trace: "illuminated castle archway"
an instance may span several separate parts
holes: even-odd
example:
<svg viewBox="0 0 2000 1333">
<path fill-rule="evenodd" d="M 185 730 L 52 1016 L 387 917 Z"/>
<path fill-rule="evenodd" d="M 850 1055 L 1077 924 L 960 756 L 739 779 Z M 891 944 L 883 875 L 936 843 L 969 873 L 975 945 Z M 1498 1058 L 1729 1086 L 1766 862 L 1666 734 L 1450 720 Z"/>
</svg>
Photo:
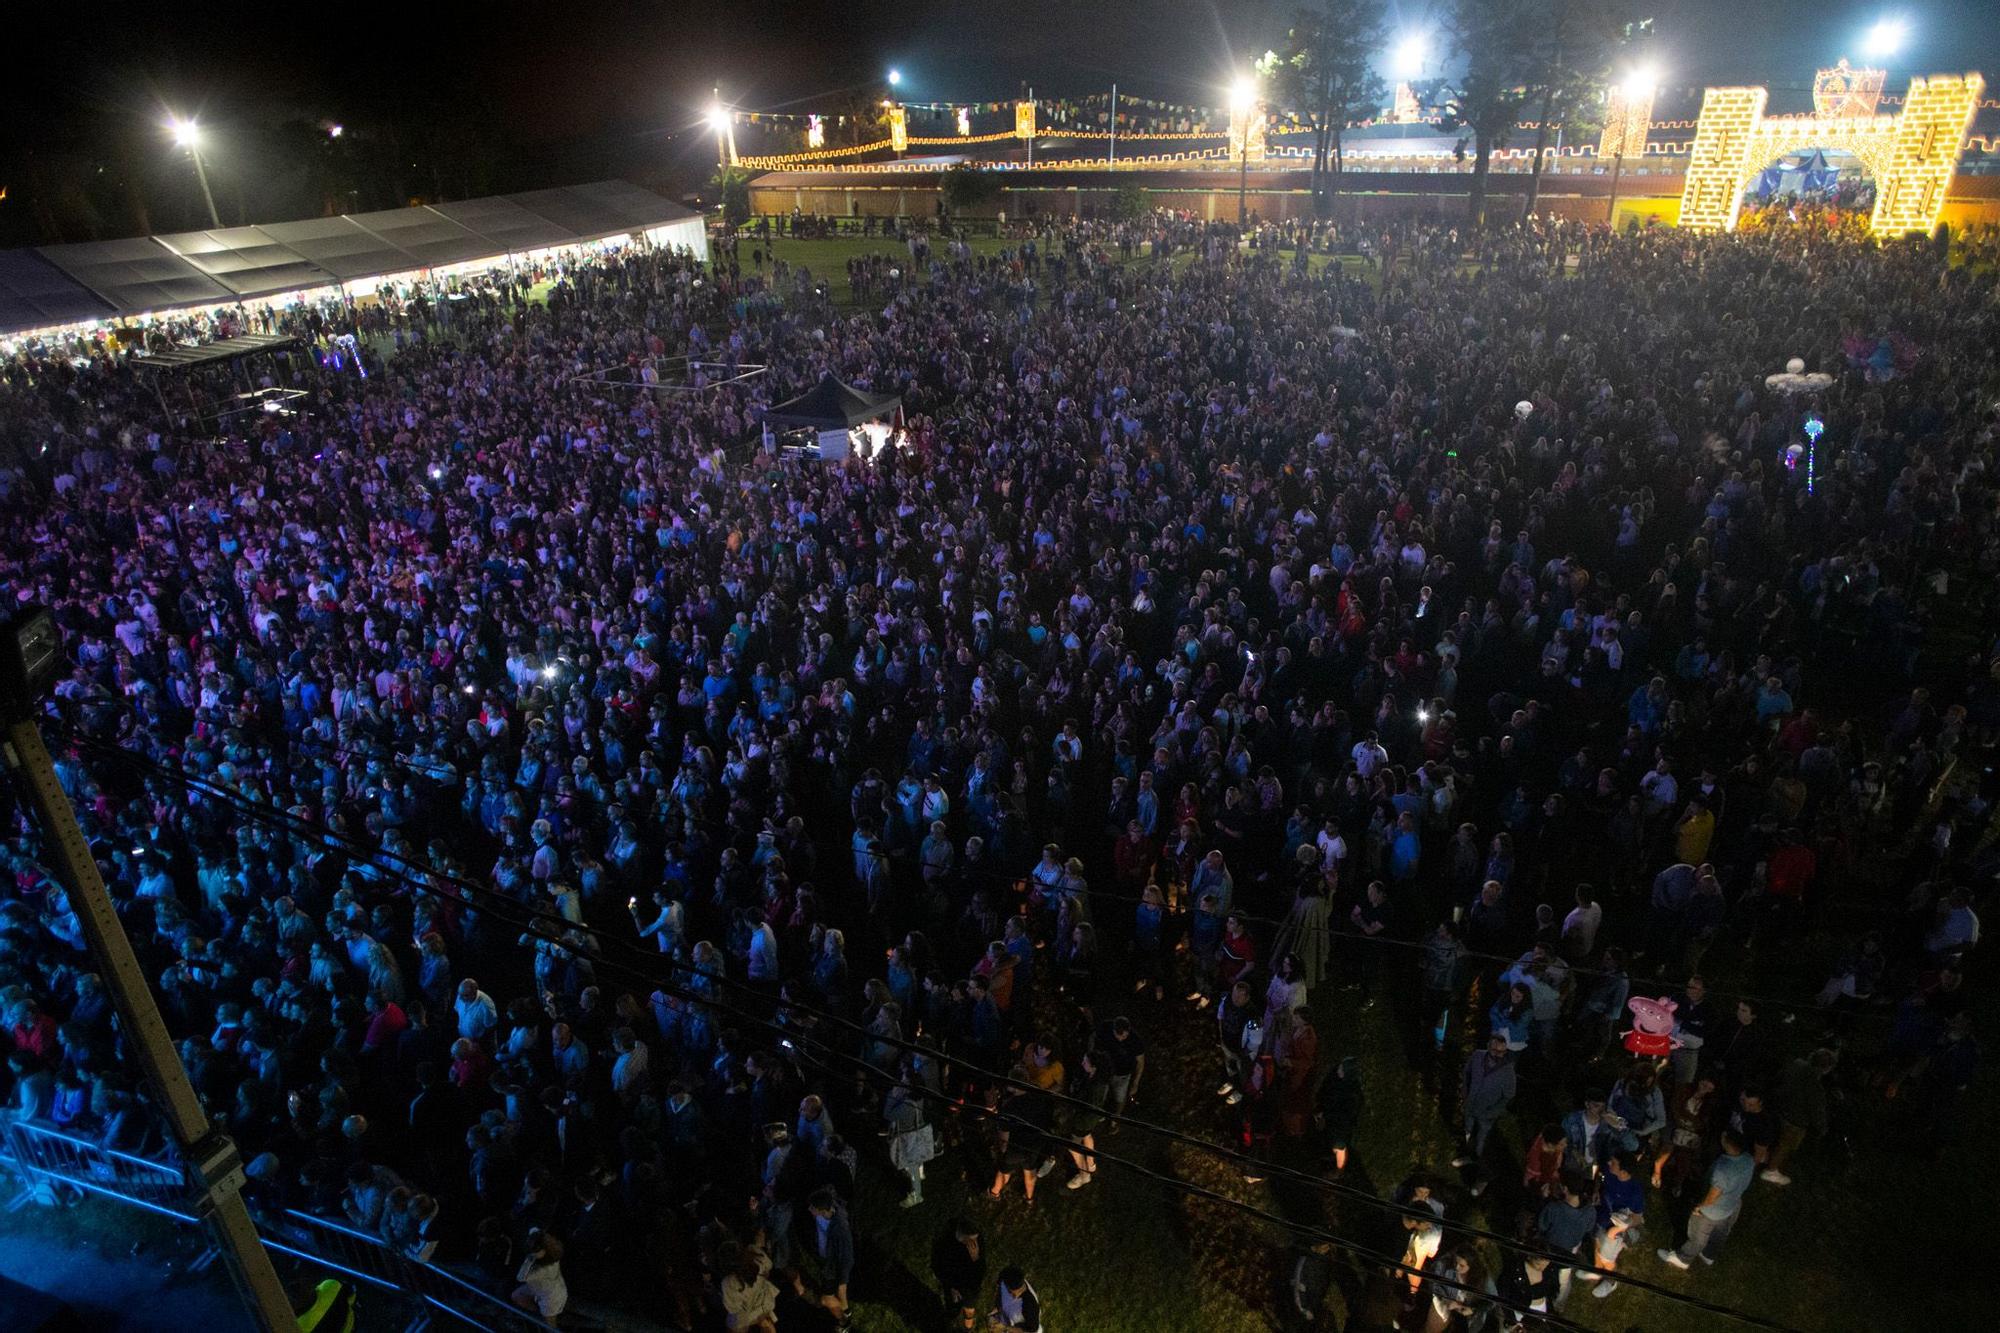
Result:
<svg viewBox="0 0 2000 1333">
<path fill-rule="evenodd" d="M 1938 222 L 1953 171 L 1985 84 L 1980 74 L 1912 79 L 1900 115 L 1874 114 L 1884 78 L 1880 70 L 1851 70 L 1843 60 L 1835 69 L 1819 71 L 1813 116 L 1765 117 L 1767 90 L 1762 87 L 1708 88 L 1705 93 L 1686 172 L 1679 225 L 1701 230 L 1733 230 L 1746 186 L 1766 164 L 1789 153 L 1816 147 L 1853 153 L 1876 181 L 1876 198 L 1869 225 L 1878 236 L 1932 231 Z"/>
</svg>

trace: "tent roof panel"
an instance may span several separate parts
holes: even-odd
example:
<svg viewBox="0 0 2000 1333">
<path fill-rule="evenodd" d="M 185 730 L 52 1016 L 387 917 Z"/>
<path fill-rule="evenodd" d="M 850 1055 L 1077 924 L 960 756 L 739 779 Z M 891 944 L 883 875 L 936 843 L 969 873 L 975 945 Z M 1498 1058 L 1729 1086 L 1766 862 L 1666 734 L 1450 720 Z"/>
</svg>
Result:
<svg viewBox="0 0 2000 1333">
<path fill-rule="evenodd" d="M 105 318 L 115 313 L 109 304 L 33 252 L 26 250 L 0 251 L 0 331 L 50 327 Z"/>
<path fill-rule="evenodd" d="M 572 193 L 601 207 L 622 211 L 634 228 L 659 226 L 665 223 L 699 217 L 695 211 L 665 199 L 652 191 L 623 180 L 605 180 L 569 187 Z"/>
<path fill-rule="evenodd" d="M 425 267 L 435 267 L 493 256 L 495 251 L 492 243 L 450 219 L 428 208 L 415 208 L 351 215 L 348 220 L 406 253 Z"/>
<path fill-rule="evenodd" d="M 620 180 L 524 192 L 502 197 L 567 229 L 578 239 L 589 239 L 627 232 L 639 231 L 698 215 L 645 189 Z"/>
<path fill-rule="evenodd" d="M 240 296 L 253 297 L 284 291 L 333 284 L 338 279 L 254 226 L 165 235 L 157 238 L 163 245 Z"/>
<path fill-rule="evenodd" d="M 343 281 L 406 271 L 424 266 L 417 259 L 370 231 L 361 228 L 345 217 L 327 217 L 263 225 L 257 230 Z"/>
<path fill-rule="evenodd" d="M 566 229 L 502 196 L 434 205 L 431 210 L 488 240 L 500 250 L 511 253 L 569 244 L 577 238 Z"/>
<path fill-rule="evenodd" d="M 563 189 L 545 189 L 504 196 L 507 200 L 561 228 L 576 240 L 612 234 L 629 229 L 631 224 L 620 216 L 599 208 Z"/>
<path fill-rule="evenodd" d="M 109 303 L 117 314 L 135 314 L 178 306 L 227 303 L 236 298 L 230 290 L 152 238 L 143 237 L 40 248 L 39 255 Z"/>
</svg>

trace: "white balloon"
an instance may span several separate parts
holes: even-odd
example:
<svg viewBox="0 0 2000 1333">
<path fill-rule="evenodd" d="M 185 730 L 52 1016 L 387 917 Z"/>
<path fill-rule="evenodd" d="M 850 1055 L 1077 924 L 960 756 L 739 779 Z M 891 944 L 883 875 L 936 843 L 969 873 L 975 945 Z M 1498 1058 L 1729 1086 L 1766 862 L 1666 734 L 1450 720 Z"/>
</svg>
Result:
<svg viewBox="0 0 2000 1333">
<path fill-rule="evenodd" d="M 1525 421 L 1534 411 L 1534 406 L 1530 400 L 1520 400 L 1515 406 L 1514 411 L 1518 419 Z"/>
<path fill-rule="evenodd" d="M 1794 357 L 1789 359 L 1786 365 L 1787 372 L 1793 374 L 1802 374 L 1805 369 L 1805 363 L 1802 358 Z"/>
</svg>

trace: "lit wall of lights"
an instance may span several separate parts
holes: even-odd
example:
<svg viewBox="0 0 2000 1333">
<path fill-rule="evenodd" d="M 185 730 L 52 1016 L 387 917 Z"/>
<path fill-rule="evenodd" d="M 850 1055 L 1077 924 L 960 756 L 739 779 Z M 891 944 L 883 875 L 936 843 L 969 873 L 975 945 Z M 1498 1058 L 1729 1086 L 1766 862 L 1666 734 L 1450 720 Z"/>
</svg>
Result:
<svg viewBox="0 0 2000 1333">
<path fill-rule="evenodd" d="M 1912 79 L 1898 115 L 1872 114 L 1881 85 L 1880 71 L 1845 69 L 1822 70 L 1815 86 L 1816 114 L 1805 117 L 1767 117 L 1768 92 L 1763 86 L 1706 89 L 1685 176 L 1679 224 L 1697 230 L 1733 230 L 1744 193 L 1751 179 L 1770 162 L 1791 153 L 1814 148 L 1850 152 L 1864 164 L 1878 186 L 1869 226 L 1877 236 L 1933 231 L 1942 213 L 1947 190 L 1985 85 L 1980 73 Z"/>
</svg>

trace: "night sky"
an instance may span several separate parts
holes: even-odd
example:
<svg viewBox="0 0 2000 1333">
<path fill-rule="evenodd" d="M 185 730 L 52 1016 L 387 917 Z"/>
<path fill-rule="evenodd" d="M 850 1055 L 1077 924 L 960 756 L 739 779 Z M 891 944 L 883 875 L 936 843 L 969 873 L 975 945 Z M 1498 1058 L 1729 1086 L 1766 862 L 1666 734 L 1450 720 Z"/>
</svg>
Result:
<svg viewBox="0 0 2000 1333">
<path fill-rule="evenodd" d="M 174 161 L 159 127 L 166 107 L 195 112 L 212 133 L 211 170 L 225 220 L 273 208 L 296 214 L 336 191 L 322 180 L 298 181 L 300 148 L 267 144 L 230 161 L 231 134 L 338 122 L 355 126 L 364 143 L 428 137 L 424 162 L 477 163 L 459 174 L 398 183 L 409 194 L 520 188 L 616 173 L 667 186 L 697 183 L 711 150 L 697 126 L 714 84 L 742 108 L 812 110 L 899 67 L 910 100 L 1005 99 L 1030 82 L 1045 96 L 1101 90 L 1115 80 L 1129 94 L 1205 103 L 1259 52 L 1279 42 L 1293 5 L 1276 0 L 1014 0 L 972 4 L 853 0 L 843 3 L 451 3 L 446 0 L 279 5 L 197 2 L 88 11 L 48 6 L 7 22 L 13 59 L 0 89 L 6 128 L 0 132 L 0 243 L 43 240 L 47 230 L 121 235 L 139 215 L 156 229 L 187 221 L 186 163 Z M 1907 5 L 1789 0 L 1662 0 L 1654 6 L 1657 57 L 1672 83 L 1757 82 L 1805 88 L 1815 67 L 1861 51 L 1861 33 L 1886 13 L 1906 18 L 1912 38 L 1891 67 L 1892 90 L 1913 73 L 1985 69 L 2000 83 L 2000 23 L 1993 0 L 1929 0 Z M 1428 4 L 1390 5 L 1392 31 L 1425 26 Z M 404 202 L 352 196 L 353 207 Z M 103 177 L 95 188 L 76 185 L 80 172 Z"/>
</svg>

